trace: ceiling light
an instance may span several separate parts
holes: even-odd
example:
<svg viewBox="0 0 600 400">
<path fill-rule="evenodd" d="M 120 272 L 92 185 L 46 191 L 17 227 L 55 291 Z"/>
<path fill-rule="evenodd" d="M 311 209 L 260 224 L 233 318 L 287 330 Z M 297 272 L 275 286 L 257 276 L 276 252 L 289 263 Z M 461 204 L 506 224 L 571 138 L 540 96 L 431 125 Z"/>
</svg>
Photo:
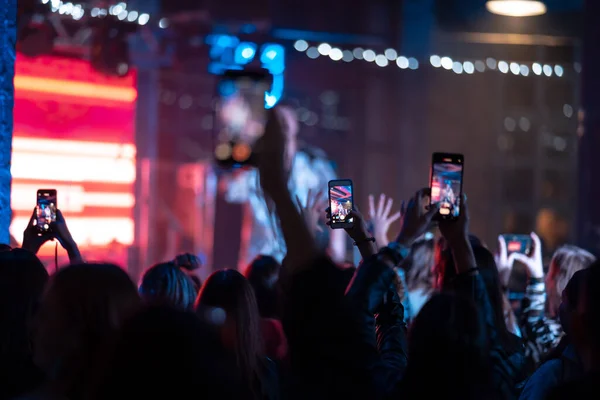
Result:
<svg viewBox="0 0 600 400">
<path fill-rule="evenodd" d="M 520 17 L 527 17 L 543 15 L 547 12 L 547 7 L 542 1 L 532 0 L 488 0 L 486 4 L 487 10 L 492 13 L 505 16 Z"/>
</svg>

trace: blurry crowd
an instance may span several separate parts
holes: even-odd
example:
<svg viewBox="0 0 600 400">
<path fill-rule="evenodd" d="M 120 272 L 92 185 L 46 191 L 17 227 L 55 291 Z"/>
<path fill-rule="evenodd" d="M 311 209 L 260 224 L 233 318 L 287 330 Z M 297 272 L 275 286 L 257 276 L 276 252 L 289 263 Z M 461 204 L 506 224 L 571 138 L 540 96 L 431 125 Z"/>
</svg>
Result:
<svg viewBox="0 0 600 400">
<path fill-rule="evenodd" d="M 299 206 L 288 190 L 283 126 L 279 112 L 274 109 L 260 143 L 258 169 L 261 189 L 274 207 L 286 252 L 282 262 L 269 254 L 260 255 L 242 272 L 219 269 L 202 282 L 197 271 L 206 268 L 195 255 L 185 254 L 147 269 L 137 286 L 120 266 L 83 261 L 60 211 L 50 233 L 41 236 L 32 223 L 25 229 L 22 248 L 3 247 L 0 252 L 0 399 L 351 399 L 574 399 L 597 398 L 600 373 L 600 265 L 591 253 L 571 245 L 558 248 L 546 267 L 540 239 L 533 233 L 530 253 L 509 253 L 505 240 L 500 236 L 497 255 L 469 231 L 468 203 L 465 196 L 458 221 L 431 222 L 438 208 L 430 206 L 428 189 L 419 190 L 393 214 L 393 201 L 383 196 L 370 200 L 367 212 L 351 211 L 355 226 L 345 230 L 363 258 L 357 266 L 337 265 L 317 243 L 320 221 L 327 216 L 326 205 L 315 195 Z M 71 264 L 50 275 L 35 254 L 45 241 L 55 239 L 67 250 Z M 517 302 L 508 301 L 508 281 L 516 264 L 527 269 L 525 296 Z M 392 223 L 398 224 L 399 235 L 390 240 L 387 236 Z"/>
</svg>

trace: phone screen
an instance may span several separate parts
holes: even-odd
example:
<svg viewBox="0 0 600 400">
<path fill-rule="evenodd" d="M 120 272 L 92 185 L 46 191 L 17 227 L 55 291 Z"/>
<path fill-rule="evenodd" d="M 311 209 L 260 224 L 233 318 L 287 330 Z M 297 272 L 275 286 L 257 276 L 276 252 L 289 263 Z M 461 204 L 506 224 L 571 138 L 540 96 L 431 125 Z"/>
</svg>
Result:
<svg viewBox="0 0 600 400">
<path fill-rule="evenodd" d="M 229 164 L 244 164 L 250 162 L 254 145 L 264 132 L 266 121 L 265 94 L 270 85 L 265 76 L 259 75 L 244 75 L 240 72 L 237 77 L 225 75 L 218 84 L 218 99 L 216 109 L 217 139 L 215 154 L 217 161 Z"/>
<path fill-rule="evenodd" d="M 435 153 L 433 158 L 431 184 L 431 204 L 440 204 L 439 218 L 444 219 L 456 219 L 460 214 L 460 199 L 462 194 L 463 174 L 463 159 L 462 155 L 456 155 Z"/>
<path fill-rule="evenodd" d="M 47 190 L 38 190 L 37 195 L 36 220 L 36 225 L 40 231 L 49 231 L 51 223 L 56 221 L 57 199 L 57 190 L 49 189 Z"/>
<path fill-rule="evenodd" d="M 347 217 L 352 210 L 354 205 L 353 194 L 353 189 L 352 182 L 349 180 L 340 181 L 331 181 L 329 184 L 329 195 L 331 218 L 331 228 L 342 228 L 351 226 L 354 222 L 352 217 Z"/>
<path fill-rule="evenodd" d="M 504 234 L 506 235 L 502 235 L 507 246 L 507 250 L 508 254 L 515 253 L 519 253 L 527 255 L 531 254 L 532 246 L 532 241 L 530 236 L 526 235 Z"/>
</svg>

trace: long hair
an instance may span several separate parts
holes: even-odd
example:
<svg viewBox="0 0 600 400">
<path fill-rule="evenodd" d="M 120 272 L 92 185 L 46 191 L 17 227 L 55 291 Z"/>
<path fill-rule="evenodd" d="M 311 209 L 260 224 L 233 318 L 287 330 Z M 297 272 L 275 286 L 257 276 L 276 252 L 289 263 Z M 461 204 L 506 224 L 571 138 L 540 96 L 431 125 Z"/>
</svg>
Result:
<svg viewBox="0 0 600 400">
<path fill-rule="evenodd" d="M 511 353 L 521 350 L 519 342 L 513 334 L 507 328 L 504 312 L 505 304 L 502 292 L 502 287 L 494 257 L 490 251 L 481 245 L 479 241 L 470 238 L 477 265 L 482 279 L 485 285 L 488 297 L 493 313 L 492 317 L 499 336 L 500 341 L 504 349 Z M 452 283 L 456 275 L 454 260 L 452 256 L 451 250 L 444 248 L 444 243 L 440 242 L 438 245 L 435 270 L 440 276 L 438 287 L 440 289 L 452 290 Z"/>
<path fill-rule="evenodd" d="M 277 318 L 279 315 L 278 288 L 277 284 L 281 267 L 281 265 L 274 257 L 265 255 L 259 255 L 247 267 L 244 274 L 253 288 L 255 293 L 260 316 L 264 318 Z"/>
<path fill-rule="evenodd" d="M 434 264 L 434 239 L 424 239 L 414 243 L 408 256 L 401 266 L 406 272 L 406 278 L 408 290 L 412 291 L 423 287 L 427 291 L 431 290 L 433 285 L 433 279 L 432 268 Z"/>
<path fill-rule="evenodd" d="M 149 303 L 165 304 L 185 310 L 192 310 L 193 308 L 197 293 L 194 283 L 189 276 L 172 262 L 158 264 L 148 269 L 143 276 L 139 288 L 139 292 L 143 300 Z"/>
<path fill-rule="evenodd" d="M 124 321 L 139 307 L 139 298 L 136 287 L 129 277 L 120 267 L 110 264 L 79 264 L 64 268 L 52 277 L 43 298 L 36 322 L 35 355 L 36 362 L 47 372 L 51 387 L 61 395 L 71 398 L 79 398 L 93 379 L 95 370 L 106 343 L 119 328 Z"/>
<path fill-rule="evenodd" d="M 555 276 L 557 286 L 557 290 L 559 294 L 563 291 L 574 274 L 579 271 L 589 267 L 596 259 L 592 254 L 585 250 L 573 245 L 564 245 L 557 249 L 554 254 L 550 263 L 549 273 Z"/>
<path fill-rule="evenodd" d="M 248 385 L 252 387 L 256 379 L 261 379 L 260 360 L 264 353 L 258 308 L 255 295 L 252 287 L 247 279 L 237 271 L 229 269 L 215 271 L 206 281 L 196 300 L 196 312 L 203 316 L 205 312 L 205 307 L 222 309 L 225 313 L 225 326 L 232 341 L 231 345 L 241 372 Z"/>
<path fill-rule="evenodd" d="M 34 368 L 31 342 L 32 336 L 32 321 L 39 306 L 39 302 L 48 279 L 48 274 L 42 263 L 34 254 L 22 249 L 0 251 L 0 398 L 12 398 L 40 383 L 42 376 L 41 372 Z"/>
</svg>

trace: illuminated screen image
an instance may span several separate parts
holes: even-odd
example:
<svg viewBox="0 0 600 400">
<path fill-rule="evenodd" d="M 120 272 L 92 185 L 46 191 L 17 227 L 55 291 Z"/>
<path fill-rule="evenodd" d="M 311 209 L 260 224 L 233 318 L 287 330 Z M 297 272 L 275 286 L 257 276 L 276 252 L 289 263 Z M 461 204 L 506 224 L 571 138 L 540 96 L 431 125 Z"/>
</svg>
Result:
<svg viewBox="0 0 600 400">
<path fill-rule="evenodd" d="M 245 78 L 238 79 L 225 79 L 219 83 L 219 94 L 220 98 L 217 107 L 218 143 L 215 154 L 218 160 L 226 160 L 232 158 L 238 162 L 244 162 L 250 157 L 252 146 L 263 135 L 266 121 L 265 94 L 269 87 L 267 82 Z"/>
<path fill-rule="evenodd" d="M 462 176 L 463 166 L 459 164 L 445 163 L 437 163 L 433 165 L 433 171 L 431 193 L 431 204 L 435 204 L 440 203 L 440 214 L 443 216 L 451 216 L 455 218 L 459 216 L 460 212 L 460 201 L 462 182 Z"/>
<path fill-rule="evenodd" d="M 341 223 L 353 223 L 353 218 L 346 219 L 353 207 L 352 186 L 335 186 L 330 188 L 330 200 L 331 218 L 332 224 Z"/>
<path fill-rule="evenodd" d="M 37 227 L 41 230 L 49 230 L 51 223 L 56 221 L 56 195 L 47 195 L 38 194 L 37 206 L 36 210 L 37 220 Z"/>
</svg>

